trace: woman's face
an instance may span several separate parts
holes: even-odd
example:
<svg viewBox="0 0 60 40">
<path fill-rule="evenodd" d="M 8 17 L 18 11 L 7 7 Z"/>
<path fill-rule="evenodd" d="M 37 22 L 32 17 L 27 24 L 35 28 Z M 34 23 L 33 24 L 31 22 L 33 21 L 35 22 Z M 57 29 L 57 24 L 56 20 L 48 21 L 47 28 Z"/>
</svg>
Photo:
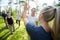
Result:
<svg viewBox="0 0 60 40">
<path fill-rule="evenodd" d="M 34 16 L 35 16 L 36 11 L 37 10 L 33 8 L 31 11 L 32 12 L 31 15 Z"/>
<path fill-rule="evenodd" d="M 39 16 L 39 20 L 45 19 L 44 18 L 44 17 L 42 13 L 41 12 Z"/>
<path fill-rule="evenodd" d="M 11 15 L 9 11 L 8 16 L 10 16 Z"/>
</svg>

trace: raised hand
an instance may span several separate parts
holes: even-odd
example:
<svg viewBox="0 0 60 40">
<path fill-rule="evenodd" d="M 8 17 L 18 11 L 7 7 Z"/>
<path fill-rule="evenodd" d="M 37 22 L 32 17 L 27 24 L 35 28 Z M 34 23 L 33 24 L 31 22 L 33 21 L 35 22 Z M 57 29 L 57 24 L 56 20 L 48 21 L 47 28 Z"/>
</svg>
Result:
<svg viewBox="0 0 60 40">
<path fill-rule="evenodd" d="M 25 2 L 24 9 L 24 10 L 28 10 L 29 9 L 29 5 L 26 3 Z"/>
</svg>

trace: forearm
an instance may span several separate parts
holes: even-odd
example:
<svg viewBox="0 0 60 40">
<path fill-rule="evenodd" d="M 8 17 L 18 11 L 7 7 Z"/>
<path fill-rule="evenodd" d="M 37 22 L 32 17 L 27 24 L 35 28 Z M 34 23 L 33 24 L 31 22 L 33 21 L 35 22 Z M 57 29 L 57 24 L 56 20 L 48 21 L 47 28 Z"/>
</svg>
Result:
<svg viewBox="0 0 60 40">
<path fill-rule="evenodd" d="M 26 15 L 27 11 L 28 10 L 24 10 L 23 12 L 23 16 L 22 14 L 24 24 L 27 24 L 28 20 Z"/>
<path fill-rule="evenodd" d="M 24 10 L 23 13 L 22 18 L 23 16 L 23 19 L 28 17 L 26 16 L 27 10 Z"/>
<path fill-rule="evenodd" d="M 24 7 L 23 16 L 22 14 L 24 24 L 26 25 L 28 22 L 28 20 L 26 14 L 29 7 L 28 7 L 27 3 L 25 3 Z"/>
</svg>

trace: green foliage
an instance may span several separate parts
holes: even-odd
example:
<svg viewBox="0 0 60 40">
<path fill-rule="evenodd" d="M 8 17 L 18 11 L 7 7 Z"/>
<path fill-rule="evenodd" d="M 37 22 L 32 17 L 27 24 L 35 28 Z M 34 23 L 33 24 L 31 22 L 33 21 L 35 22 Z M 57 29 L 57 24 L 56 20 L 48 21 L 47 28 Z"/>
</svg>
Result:
<svg viewBox="0 0 60 40">
<path fill-rule="evenodd" d="M 59 3 L 54 6 L 60 6 L 60 3 Z"/>
<path fill-rule="evenodd" d="M 15 22 L 15 21 L 14 19 L 15 27 L 15 31 L 11 36 L 9 29 L 6 29 L 5 26 L 3 19 L 1 17 L 0 22 L 0 40 L 28 40 L 28 36 L 26 30 L 26 29 L 22 20 L 21 20 L 20 24 L 21 23 L 20 25 L 22 26 L 18 26 Z"/>
<path fill-rule="evenodd" d="M 11 15 L 14 17 L 16 17 L 17 10 L 12 10 Z"/>
<path fill-rule="evenodd" d="M 2 15 L 1 11 L 0 13 L 0 17 Z"/>
</svg>

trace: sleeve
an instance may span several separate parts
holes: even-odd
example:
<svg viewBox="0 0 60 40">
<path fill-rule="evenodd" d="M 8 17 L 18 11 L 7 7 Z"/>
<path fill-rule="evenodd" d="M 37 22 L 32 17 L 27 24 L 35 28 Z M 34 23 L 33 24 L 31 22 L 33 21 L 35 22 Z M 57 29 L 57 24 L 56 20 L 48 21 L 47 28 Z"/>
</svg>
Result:
<svg viewBox="0 0 60 40">
<path fill-rule="evenodd" d="M 37 15 L 35 19 L 37 22 L 39 20 Z"/>
<path fill-rule="evenodd" d="M 26 25 L 26 29 L 29 34 L 36 32 L 37 30 L 36 31 L 37 27 L 32 23 L 28 22 Z"/>
</svg>

